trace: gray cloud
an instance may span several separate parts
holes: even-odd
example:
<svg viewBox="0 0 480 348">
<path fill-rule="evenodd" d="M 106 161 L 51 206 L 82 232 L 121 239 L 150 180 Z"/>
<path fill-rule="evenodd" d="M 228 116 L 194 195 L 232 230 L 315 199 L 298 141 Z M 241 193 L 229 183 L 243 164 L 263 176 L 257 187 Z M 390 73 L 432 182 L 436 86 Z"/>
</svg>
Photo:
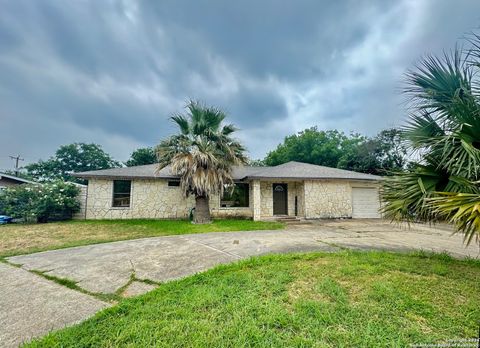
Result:
<svg viewBox="0 0 480 348">
<path fill-rule="evenodd" d="M 326 129 L 338 129 L 373 134 L 382 128 L 400 124 L 405 114 L 398 91 L 403 74 L 421 55 L 451 47 L 466 32 L 480 26 L 480 3 L 473 0 L 375 1 L 243 1 L 239 2 L 211 1 L 85 1 L 79 2 L 0 0 L 0 169 L 12 167 L 7 155 L 21 153 L 29 162 L 50 156 L 59 145 L 76 141 L 98 142 L 118 159 L 125 160 L 134 147 L 152 145 L 175 130 L 167 119 L 174 112 L 181 111 L 186 100 L 192 97 L 227 110 L 231 121 L 240 127 L 239 138 L 245 142 L 253 157 L 261 157 L 287 135 L 313 125 Z"/>
</svg>

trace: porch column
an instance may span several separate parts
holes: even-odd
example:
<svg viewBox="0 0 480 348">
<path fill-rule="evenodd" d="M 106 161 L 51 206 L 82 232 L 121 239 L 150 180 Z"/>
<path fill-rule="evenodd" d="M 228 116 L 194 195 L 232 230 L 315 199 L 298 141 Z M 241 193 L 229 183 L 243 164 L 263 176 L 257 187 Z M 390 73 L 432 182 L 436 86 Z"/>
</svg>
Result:
<svg viewBox="0 0 480 348">
<path fill-rule="evenodd" d="M 253 220 L 258 221 L 256 220 L 260 220 L 261 216 L 261 200 L 260 185 L 260 181 L 258 180 L 253 180 L 252 184 L 253 192 Z"/>
</svg>

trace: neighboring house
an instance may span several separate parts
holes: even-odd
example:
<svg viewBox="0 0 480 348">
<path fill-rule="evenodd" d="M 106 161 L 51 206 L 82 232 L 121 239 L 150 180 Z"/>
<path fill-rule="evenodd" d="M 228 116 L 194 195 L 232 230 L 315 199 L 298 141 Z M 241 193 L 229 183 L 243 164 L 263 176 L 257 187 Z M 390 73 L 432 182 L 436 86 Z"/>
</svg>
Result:
<svg viewBox="0 0 480 348">
<path fill-rule="evenodd" d="M 35 182 L 31 181 L 18 177 L 10 175 L 3 173 L 0 172 L 0 189 L 5 189 L 3 188 L 29 183 L 33 183 Z"/>
<path fill-rule="evenodd" d="M 215 196 L 210 198 L 210 207 L 212 215 L 218 217 L 247 217 L 256 220 L 272 218 L 278 216 L 289 216 L 309 219 L 324 218 L 379 218 L 379 182 L 382 178 L 377 176 L 321 166 L 296 162 L 289 162 L 275 167 L 253 167 L 243 166 L 234 168 L 233 173 L 235 188 L 233 194 L 227 193 L 222 197 Z M 157 164 L 132 167 L 116 168 L 78 173 L 74 175 L 88 180 L 86 215 L 86 219 L 173 218 L 186 218 L 195 204 L 194 197 L 184 198 L 179 187 L 179 179 L 170 173 L 169 167 L 157 172 Z"/>
<path fill-rule="evenodd" d="M 0 172 L 0 190 L 10 187 L 22 184 L 38 184 L 38 183 L 18 177 L 6 174 Z M 78 219 L 86 219 L 86 207 L 87 187 L 88 186 L 76 183 L 71 183 L 79 188 L 80 192 L 77 198 L 80 204 L 80 208 L 78 212 L 74 214 L 73 218 Z"/>
</svg>

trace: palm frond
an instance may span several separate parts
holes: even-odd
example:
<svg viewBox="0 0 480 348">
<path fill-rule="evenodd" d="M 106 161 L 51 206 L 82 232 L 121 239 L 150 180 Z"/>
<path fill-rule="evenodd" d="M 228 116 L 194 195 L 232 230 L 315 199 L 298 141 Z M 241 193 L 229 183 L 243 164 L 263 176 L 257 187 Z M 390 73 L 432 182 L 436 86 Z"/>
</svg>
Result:
<svg viewBox="0 0 480 348">
<path fill-rule="evenodd" d="M 462 94 L 466 91 L 470 90 L 472 73 L 470 67 L 466 63 L 461 51 L 457 46 L 450 54 L 444 53 L 443 57 L 439 58 L 430 55 L 425 57 L 417 67 L 416 71 L 411 71 L 406 74 L 407 84 L 404 90 L 406 94 L 411 96 L 414 106 L 419 109 L 426 109 L 435 112 L 443 113 L 451 104 L 454 97 Z"/>
<path fill-rule="evenodd" d="M 180 176 L 180 185 L 185 196 L 192 194 L 196 196 L 207 197 L 213 194 L 223 194 L 224 187 L 230 187 L 233 182 L 231 174 L 233 165 L 241 165 L 247 163 L 247 158 L 244 153 L 245 149 L 238 141 L 231 137 L 236 129 L 233 125 L 226 125 L 222 127 L 222 123 L 226 116 L 224 112 L 218 109 L 205 106 L 196 101 L 190 101 L 186 107 L 188 112 L 184 115 L 176 115 L 171 118 L 180 127 L 180 133 L 163 140 L 156 148 L 156 152 L 158 159 L 158 170 L 170 166 L 172 174 Z"/>
<path fill-rule="evenodd" d="M 455 225 L 458 231 L 464 233 L 464 240 L 467 245 L 470 244 L 474 237 L 477 242 L 479 241 L 480 237 L 480 193 L 463 193 L 441 192 L 436 197 L 432 197 L 427 200 L 427 203 L 435 213 L 444 216 L 446 221 L 448 221 Z"/>
<path fill-rule="evenodd" d="M 177 124 L 180 129 L 181 133 L 185 135 L 188 135 L 190 131 L 190 127 L 189 122 L 186 117 L 185 117 L 182 115 L 175 115 L 171 117 L 171 120 Z"/>
<path fill-rule="evenodd" d="M 470 41 L 471 47 L 467 52 L 456 47 L 451 53 L 440 58 L 429 56 L 423 59 L 415 71 L 408 72 L 405 93 L 411 96 L 413 111 L 406 126 L 402 130 L 402 134 L 410 149 L 416 152 L 421 157 L 420 162 L 407 172 L 397 174 L 385 180 L 382 190 L 383 210 L 385 216 L 395 220 L 448 221 L 454 223 L 458 230 L 465 233 L 467 242 L 471 241 L 474 235 L 478 236 L 480 218 L 478 214 L 480 190 L 478 183 L 480 176 L 480 99 L 478 95 L 479 88 L 471 87 L 478 83 L 474 74 L 480 67 L 480 35 L 474 35 Z"/>
</svg>

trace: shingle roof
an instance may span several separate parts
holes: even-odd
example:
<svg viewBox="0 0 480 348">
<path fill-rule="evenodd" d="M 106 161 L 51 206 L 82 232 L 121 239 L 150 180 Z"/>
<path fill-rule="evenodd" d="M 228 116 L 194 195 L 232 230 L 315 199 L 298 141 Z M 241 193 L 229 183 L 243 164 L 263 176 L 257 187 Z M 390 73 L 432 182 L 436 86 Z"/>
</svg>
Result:
<svg viewBox="0 0 480 348">
<path fill-rule="evenodd" d="M 287 163 L 271 167 L 262 167 L 238 166 L 233 168 L 233 177 L 236 180 L 253 179 L 337 179 L 362 180 L 381 180 L 382 178 L 378 176 L 322 166 L 292 161 Z M 170 167 L 167 167 L 157 172 L 157 164 L 151 164 L 141 166 L 117 168 L 75 173 L 75 176 L 83 178 L 107 178 L 128 179 L 132 178 L 151 179 L 155 178 L 172 179 L 177 177 L 170 172 Z"/>
<path fill-rule="evenodd" d="M 249 176 L 251 178 L 260 178 L 264 179 L 268 178 L 297 179 L 335 179 L 370 180 L 381 180 L 380 176 L 373 175 L 340 169 L 317 165 L 292 161 L 283 164 L 271 167 L 259 167 L 263 168 Z"/>
</svg>

